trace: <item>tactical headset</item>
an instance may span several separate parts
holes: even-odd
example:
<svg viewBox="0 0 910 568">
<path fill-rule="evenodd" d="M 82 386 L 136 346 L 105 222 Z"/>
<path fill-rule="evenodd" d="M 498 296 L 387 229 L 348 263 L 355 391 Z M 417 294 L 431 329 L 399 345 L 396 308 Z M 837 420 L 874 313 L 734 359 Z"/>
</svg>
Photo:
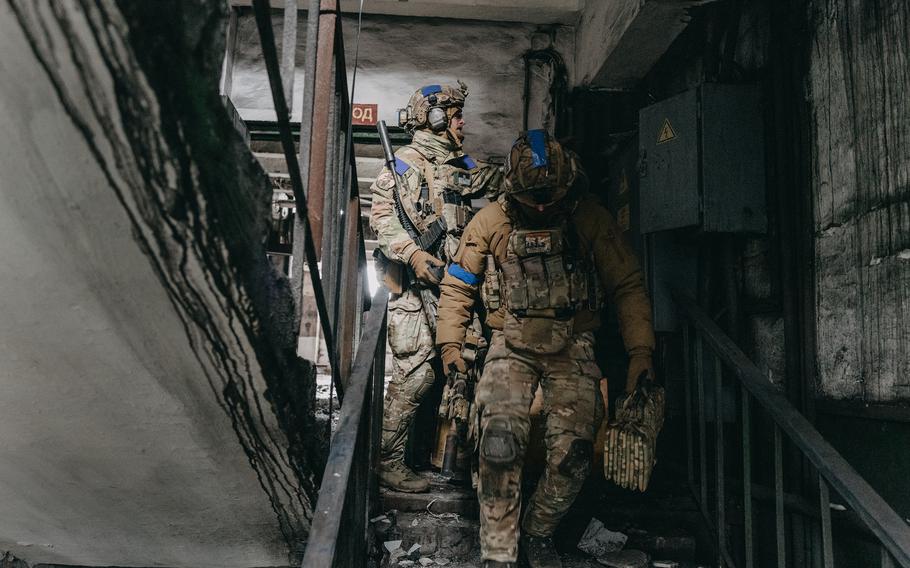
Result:
<svg viewBox="0 0 910 568">
<path fill-rule="evenodd" d="M 414 105 L 414 96 L 407 108 L 399 109 L 399 126 L 405 127 L 410 121 L 414 120 L 419 124 L 424 122 L 420 115 L 425 113 L 425 122 L 433 132 L 437 133 L 445 131 L 449 125 L 449 118 L 447 110 L 452 105 L 450 96 L 445 93 L 441 85 L 436 84 L 423 87 L 417 92 L 425 98 L 427 107 L 424 111 L 421 105 Z M 466 96 L 467 88 L 459 81 L 462 91 Z M 443 93 L 442 102 L 438 98 L 438 93 Z"/>
</svg>

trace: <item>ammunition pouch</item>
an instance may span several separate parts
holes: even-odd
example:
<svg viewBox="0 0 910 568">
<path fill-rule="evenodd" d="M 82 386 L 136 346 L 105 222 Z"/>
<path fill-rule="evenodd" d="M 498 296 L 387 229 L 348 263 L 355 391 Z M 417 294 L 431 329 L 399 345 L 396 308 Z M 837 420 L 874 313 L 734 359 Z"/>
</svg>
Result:
<svg viewBox="0 0 910 568">
<path fill-rule="evenodd" d="M 442 213 L 441 218 L 444 219 L 445 225 L 449 234 L 456 236 L 460 236 L 463 232 L 464 228 L 473 215 L 473 210 L 470 206 L 470 201 L 463 198 L 461 194 L 450 190 L 444 190 L 442 193 Z"/>
<path fill-rule="evenodd" d="M 505 343 L 514 350 L 538 354 L 554 354 L 564 350 L 574 333 L 574 315 L 580 307 L 596 310 L 602 306 L 602 296 L 593 259 L 581 263 L 575 258 L 577 246 L 572 244 L 567 237 L 575 234 L 569 229 L 557 228 L 540 230 L 513 230 L 509 238 L 507 258 L 501 263 L 501 270 L 494 276 L 489 275 L 489 267 L 485 277 L 485 285 L 491 292 L 487 295 L 494 296 L 495 291 L 502 292 L 502 301 L 507 309 L 503 324 Z"/>
<path fill-rule="evenodd" d="M 532 316 L 568 318 L 581 308 L 596 310 L 602 306 L 602 294 L 592 257 L 581 263 L 576 260 L 574 247 L 567 246 L 565 236 L 566 232 L 561 229 L 544 230 L 515 230 L 510 235 L 507 258 L 501 265 L 501 288 L 505 290 L 505 303 L 508 310 L 521 316 Z"/>
<path fill-rule="evenodd" d="M 481 298 L 484 305 L 490 314 L 499 309 L 502 304 L 501 287 L 501 274 L 496 268 L 494 259 L 492 255 L 487 255 L 486 268 L 483 282 L 481 286 Z"/>
</svg>

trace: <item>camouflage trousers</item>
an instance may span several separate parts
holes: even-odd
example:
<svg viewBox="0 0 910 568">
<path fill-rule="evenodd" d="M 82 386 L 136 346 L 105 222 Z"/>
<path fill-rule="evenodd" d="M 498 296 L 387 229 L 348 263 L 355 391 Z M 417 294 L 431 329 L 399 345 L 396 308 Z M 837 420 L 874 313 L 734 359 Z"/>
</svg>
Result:
<svg viewBox="0 0 910 568">
<path fill-rule="evenodd" d="M 517 560 L 521 503 L 521 479 L 523 462 L 530 431 L 529 410 L 538 385 L 542 387 L 546 422 L 547 464 L 544 473 L 528 503 L 521 524 L 525 533 L 536 536 L 550 537 L 579 492 L 590 468 L 596 429 L 603 417 L 603 402 L 599 387 L 601 373 L 594 359 L 594 337 L 590 332 L 575 335 L 560 353 L 544 355 L 516 351 L 507 345 L 503 333 L 497 330 L 493 336 L 482 377 L 477 387 L 476 396 L 481 425 L 478 492 L 481 522 L 480 538 L 483 559 L 510 563 Z"/>
<path fill-rule="evenodd" d="M 381 441 L 381 460 L 385 462 L 403 460 L 409 426 L 422 399 L 431 388 L 436 377 L 430 363 L 435 355 L 434 340 L 430 330 L 419 294 L 416 290 L 410 289 L 399 295 L 395 295 L 390 299 L 388 311 L 388 340 L 392 355 L 392 376 L 386 392 Z"/>
</svg>

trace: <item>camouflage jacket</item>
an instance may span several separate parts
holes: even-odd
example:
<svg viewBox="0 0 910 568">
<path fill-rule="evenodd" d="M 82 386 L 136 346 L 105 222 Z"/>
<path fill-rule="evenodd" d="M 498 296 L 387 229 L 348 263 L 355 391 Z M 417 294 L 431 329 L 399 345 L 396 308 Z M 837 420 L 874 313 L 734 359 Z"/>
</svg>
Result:
<svg viewBox="0 0 910 568">
<path fill-rule="evenodd" d="M 396 151 L 396 170 L 403 185 L 398 196 L 406 219 L 421 233 L 427 231 L 439 217 L 444 217 L 446 228 L 445 234 L 431 250 L 444 261 L 454 254 L 462 231 L 473 213 L 470 205 L 472 197 L 491 197 L 498 193 L 502 175 L 497 166 L 475 162 L 447 138 L 419 129 L 414 135 L 412 142 Z M 370 225 L 377 234 L 379 249 L 387 259 L 405 264 L 419 247 L 400 221 L 396 206 L 394 175 L 384 166 L 371 188 L 372 198 Z"/>
</svg>

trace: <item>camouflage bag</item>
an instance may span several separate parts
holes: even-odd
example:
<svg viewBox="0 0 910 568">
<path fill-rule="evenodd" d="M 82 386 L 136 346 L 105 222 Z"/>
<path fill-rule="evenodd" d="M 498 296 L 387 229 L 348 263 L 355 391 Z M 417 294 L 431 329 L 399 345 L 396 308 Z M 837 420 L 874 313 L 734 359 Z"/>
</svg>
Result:
<svg viewBox="0 0 910 568">
<path fill-rule="evenodd" d="M 623 488 L 641 491 L 646 491 L 656 459 L 656 440 L 664 421 L 665 393 L 662 387 L 651 384 L 641 384 L 632 395 L 624 394 L 616 401 L 616 418 L 608 425 L 604 445 L 604 476 Z"/>
</svg>

